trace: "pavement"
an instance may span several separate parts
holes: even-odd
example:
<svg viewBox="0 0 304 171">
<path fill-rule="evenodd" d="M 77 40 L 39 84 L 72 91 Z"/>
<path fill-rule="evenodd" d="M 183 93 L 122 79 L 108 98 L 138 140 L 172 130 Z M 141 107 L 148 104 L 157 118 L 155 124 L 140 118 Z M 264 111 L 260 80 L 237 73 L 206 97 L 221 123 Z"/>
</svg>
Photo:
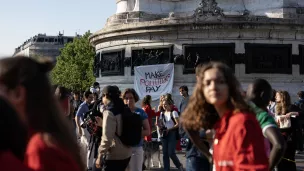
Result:
<svg viewBox="0 0 304 171">
<path fill-rule="evenodd" d="M 296 154 L 296 163 L 298 171 L 304 171 L 304 153 L 300 154 Z M 177 152 L 177 155 L 184 167 L 186 166 L 186 157 L 184 156 L 185 152 Z M 144 170 L 147 171 L 163 171 L 163 168 L 159 168 L 155 167 L 148 170 Z M 176 169 L 172 161 L 170 159 L 170 163 L 171 169 L 169 170 L 176 171 L 179 169 Z M 154 155 L 153 158 L 154 165 L 158 166 L 158 162 L 156 161 L 158 161 L 156 155 Z M 162 158 L 162 153 L 161 155 L 161 161 L 163 167 Z"/>
</svg>

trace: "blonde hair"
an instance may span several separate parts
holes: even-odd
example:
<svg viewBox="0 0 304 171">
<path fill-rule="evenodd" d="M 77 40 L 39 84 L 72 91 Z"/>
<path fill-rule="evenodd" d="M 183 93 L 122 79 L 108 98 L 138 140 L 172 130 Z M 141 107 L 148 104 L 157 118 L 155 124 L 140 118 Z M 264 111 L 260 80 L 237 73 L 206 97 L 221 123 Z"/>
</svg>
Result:
<svg viewBox="0 0 304 171">
<path fill-rule="evenodd" d="M 277 91 L 277 92 L 281 97 L 281 101 L 277 103 L 275 110 L 275 113 L 278 115 L 286 115 L 284 114 L 288 113 L 288 109 L 291 104 L 290 96 L 288 92 L 286 91 Z"/>
</svg>

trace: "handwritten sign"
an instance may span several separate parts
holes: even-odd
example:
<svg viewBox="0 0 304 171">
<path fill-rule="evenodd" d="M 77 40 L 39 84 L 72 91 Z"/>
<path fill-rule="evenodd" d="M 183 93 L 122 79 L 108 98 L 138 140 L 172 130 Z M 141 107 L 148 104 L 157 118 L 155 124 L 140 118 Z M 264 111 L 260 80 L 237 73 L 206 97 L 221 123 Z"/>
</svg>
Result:
<svg viewBox="0 0 304 171">
<path fill-rule="evenodd" d="M 146 95 L 150 95 L 152 96 L 152 100 L 158 100 L 161 95 L 172 92 L 174 77 L 174 64 L 170 63 L 170 64 L 151 65 L 143 66 L 139 66 L 134 68 L 134 75 L 135 73 L 134 82 L 134 86 L 136 91 L 141 99 L 145 97 Z"/>
</svg>

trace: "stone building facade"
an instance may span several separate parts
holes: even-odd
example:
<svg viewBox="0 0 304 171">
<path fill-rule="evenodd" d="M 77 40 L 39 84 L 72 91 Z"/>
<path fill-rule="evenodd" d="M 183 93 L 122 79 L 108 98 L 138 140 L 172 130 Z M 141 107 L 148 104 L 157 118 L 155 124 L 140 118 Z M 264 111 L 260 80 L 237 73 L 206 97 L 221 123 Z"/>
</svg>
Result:
<svg viewBox="0 0 304 171">
<path fill-rule="evenodd" d="M 75 36 L 64 36 L 64 35 L 60 33 L 56 36 L 51 36 L 44 34 L 39 34 L 27 40 L 20 46 L 15 49 L 15 52 L 13 56 L 19 56 L 34 57 L 32 58 L 39 57 L 49 57 L 55 60 L 56 60 L 56 57 L 60 55 L 60 49 L 64 47 L 65 44 L 73 41 L 74 37 Z"/>
<path fill-rule="evenodd" d="M 267 0 L 263 1 L 255 0 L 128 0 L 116 0 L 117 6 L 117 13 L 109 18 L 105 27 L 91 36 L 89 41 L 96 47 L 95 76 L 102 85 L 115 84 L 122 88 L 133 87 L 134 78 L 133 73 L 134 66 L 168 63 L 175 63 L 173 96 L 177 105 L 181 99 L 178 89 L 181 85 L 188 85 L 191 94 L 195 82 L 194 67 L 197 62 L 222 61 L 228 64 L 232 68 L 245 89 L 250 82 L 257 78 L 265 78 L 272 84 L 273 88 L 286 90 L 290 92 L 293 100 L 295 100 L 297 91 L 304 90 L 304 0 Z"/>
</svg>

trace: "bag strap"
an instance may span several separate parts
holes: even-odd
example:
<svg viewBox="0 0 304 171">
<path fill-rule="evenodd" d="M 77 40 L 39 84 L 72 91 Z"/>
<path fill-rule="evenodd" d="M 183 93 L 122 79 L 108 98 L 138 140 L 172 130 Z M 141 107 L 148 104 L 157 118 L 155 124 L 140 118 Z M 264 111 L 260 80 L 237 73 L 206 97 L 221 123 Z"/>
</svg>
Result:
<svg viewBox="0 0 304 171">
<path fill-rule="evenodd" d="M 171 119 L 173 122 L 175 126 L 176 122 L 173 116 L 173 111 L 171 111 L 170 114 Z"/>
</svg>

